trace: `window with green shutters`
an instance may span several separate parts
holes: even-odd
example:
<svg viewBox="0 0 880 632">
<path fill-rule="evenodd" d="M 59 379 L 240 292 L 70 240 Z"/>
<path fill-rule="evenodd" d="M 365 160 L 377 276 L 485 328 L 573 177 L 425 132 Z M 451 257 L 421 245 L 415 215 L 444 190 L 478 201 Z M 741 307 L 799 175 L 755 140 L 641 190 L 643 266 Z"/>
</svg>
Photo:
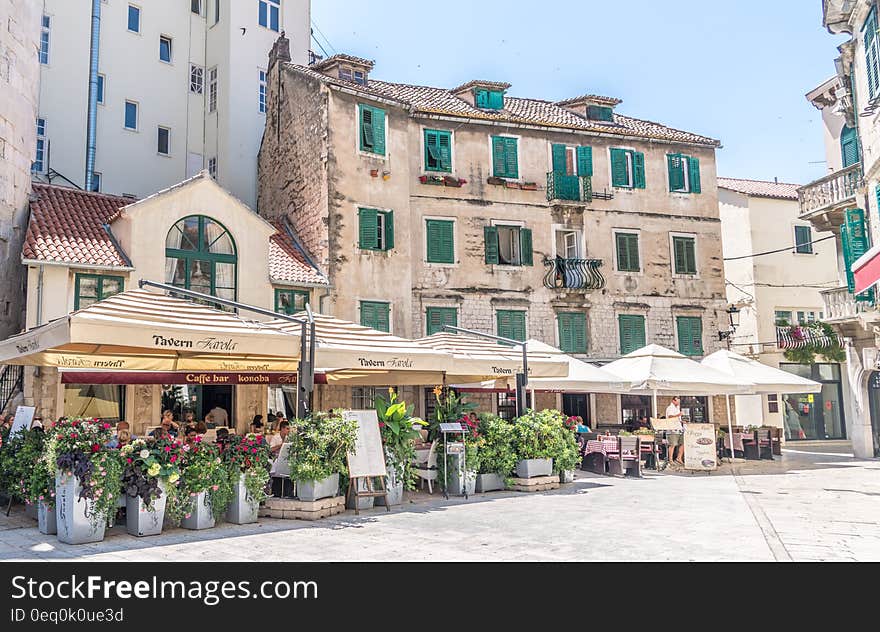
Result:
<svg viewBox="0 0 880 632">
<path fill-rule="evenodd" d="M 611 107 L 594 105 L 587 105 L 587 118 L 590 120 L 594 120 L 612 122 L 613 120 L 613 111 Z"/>
<path fill-rule="evenodd" d="M 851 127 L 845 125 L 842 129 L 840 138 L 842 162 L 844 168 L 854 165 L 860 161 L 857 133 L 855 128 Z"/>
<path fill-rule="evenodd" d="M 359 104 L 360 136 L 359 146 L 361 151 L 372 153 L 385 156 L 385 124 L 386 114 L 383 109 L 370 106 L 363 104 Z"/>
<path fill-rule="evenodd" d="M 566 353 L 587 353 L 586 316 L 583 312 L 562 312 L 557 314 L 557 319 L 559 338 L 559 346 L 562 351 Z"/>
<path fill-rule="evenodd" d="M 811 229 L 811 226 L 794 226 L 795 236 L 795 248 L 797 253 L 804 254 L 812 254 L 813 252 Z"/>
<path fill-rule="evenodd" d="M 694 193 L 701 193 L 700 168 L 698 159 L 693 157 L 680 154 L 667 154 L 667 163 L 669 183 L 669 190 L 673 192 Z"/>
<path fill-rule="evenodd" d="M 512 137 L 492 136 L 492 143 L 493 165 L 493 174 L 496 177 L 509 178 L 518 179 L 518 168 L 517 139 Z"/>
<path fill-rule="evenodd" d="M 622 314 L 618 316 L 619 324 L 620 350 L 621 354 L 625 355 L 645 346 L 646 342 L 645 329 L 645 317 L 641 315 L 636 315 Z"/>
<path fill-rule="evenodd" d="M 474 95 L 476 107 L 483 109 L 503 109 L 503 92 L 499 90 L 491 90 L 483 88 L 478 88 L 474 90 Z"/>
<path fill-rule="evenodd" d="M 450 131 L 446 130 L 436 130 L 424 129 L 425 158 L 425 170 L 429 171 L 446 172 L 451 172 L 452 168 L 451 157 L 451 150 L 452 136 Z"/>
<path fill-rule="evenodd" d="M 393 212 L 367 208 L 359 208 L 358 212 L 359 232 L 359 248 L 366 250 L 388 251 L 394 248 Z"/>
<path fill-rule="evenodd" d="M 533 265 L 532 230 L 526 228 L 515 226 L 494 225 L 484 227 L 485 257 L 485 263 L 500 265 Z"/>
<path fill-rule="evenodd" d="M 310 292 L 306 290 L 280 289 L 275 289 L 275 312 L 290 315 L 294 314 L 305 309 L 306 304 L 308 304 L 310 299 Z"/>
<path fill-rule="evenodd" d="M 643 153 L 631 150 L 618 148 L 611 148 L 610 153 L 612 186 L 624 188 L 634 188 L 645 189 L 645 178 L 644 155 Z"/>
<path fill-rule="evenodd" d="M 360 324 L 366 327 L 370 327 L 377 330 L 385 332 L 390 332 L 390 304 L 386 302 L 364 301 L 360 301 Z"/>
<path fill-rule="evenodd" d="M 427 262 L 434 263 L 442 263 L 451 264 L 455 262 L 454 253 L 454 222 L 450 220 L 440 220 L 428 219 L 426 222 L 426 246 Z"/>
<path fill-rule="evenodd" d="M 82 309 L 111 296 L 124 291 L 124 277 L 118 276 L 77 273 L 75 279 L 74 310 Z"/>
<path fill-rule="evenodd" d="M 680 316 L 676 318 L 678 342 L 678 351 L 684 355 L 695 356 L 703 355 L 702 332 L 702 320 L 698 317 L 688 317 Z"/>
<path fill-rule="evenodd" d="M 426 307 L 426 335 L 430 336 L 436 333 L 443 332 L 445 326 L 458 326 L 457 313 L 457 308 L 451 307 Z"/>
<path fill-rule="evenodd" d="M 526 340 L 526 311 L 502 310 L 498 310 L 496 314 L 497 322 L 497 335 L 501 337 L 522 341 Z"/>
<path fill-rule="evenodd" d="M 551 144 L 551 164 L 553 173 L 563 174 L 571 176 L 593 176 L 592 146 L 569 146 L 562 144 Z"/>
<path fill-rule="evenodd" d="M 638 233 L 628 232 L 615 232 L 615 240 L 617 259 L 617 270 L 625 272 L 640 272 L 639 244 L 639 237 Z"/>
<path fill-rule="evenodd" d="M 865 53 L 866 69 L 869 95 L 869 99 L 873 99 L 878 93 L 878 88 L 880 88 L 880 55 L 878 55 L 877 18 L 876 6 L 872 6 L 871 10 L 863 26 L 863 40 Z"/>
<path fill-rule="evenodd" d="M 697 271 L 695 251 L 695 238 L 684 236 L 673 236 L 673 255 L 674 273 L 684 275 L 696 275 Z"/>
</svg>

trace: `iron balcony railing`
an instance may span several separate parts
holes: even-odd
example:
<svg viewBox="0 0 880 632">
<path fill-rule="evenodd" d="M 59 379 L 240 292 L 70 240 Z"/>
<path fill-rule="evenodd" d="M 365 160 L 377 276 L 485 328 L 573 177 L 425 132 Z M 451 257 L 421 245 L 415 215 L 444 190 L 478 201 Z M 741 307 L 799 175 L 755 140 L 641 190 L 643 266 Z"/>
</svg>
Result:
<svg viewBox="0 0 880 632">
<path fill-rule="evenodd" d="M 838 343 L 837 336 L 833 334 L 829 335 L 824 332 L 820 327 L 808 324 L 800 326 L 776 326 L 777 340 L 777 345 L 779 349 L 796 349 L 805 347 L 809 345 L 821 347 L 830 347 Z"/>
<path fill-rule="evenodd" d="M 0 373 L 0 411 L 4 410 L 9 403 L 22 388 L 23 376 L 23 366 L 17 365 L 6 365 Z"/>
<path fill-rule="evenodd" d="M 603 263 L 601 259 L 584 259 L 564 258 L 558 257 L 544 260 L 544 264 L 549 268 L 544 279 L 545 288 L 554 289 L 597 290 L 606 287 L 606 281 L 600 270 Z"/>
<path fill-rule="evenodd" d="M 801 216 L 828 209 L 851 202 L 855 202 L 857 192 L 863 183 L 860 163 L 857 163 L 801 187 L 797 189 Z"/>
<path fill-rule="evenodd" d="M 551 171 L 547 173 L 547 201 L 561 200 L 585 202 L 591 202 L 593 197 L 591 180 L 591 176 L 582 176 L 568 175 L 563 173 Z"/>
</svg>

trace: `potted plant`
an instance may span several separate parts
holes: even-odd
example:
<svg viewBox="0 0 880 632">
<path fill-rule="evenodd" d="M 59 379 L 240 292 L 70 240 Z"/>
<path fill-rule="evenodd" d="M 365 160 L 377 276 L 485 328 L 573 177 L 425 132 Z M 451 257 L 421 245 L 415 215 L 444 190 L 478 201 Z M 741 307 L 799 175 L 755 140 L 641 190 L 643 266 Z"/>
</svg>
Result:
<svg viewBox="0 0 880 632">
<path fill-rule="evenodd" d="M 181 444 L 173 440 L 136 439 L 121 448 L 120 452 L 125 462 L 122 481 L 126 504 L 126 529 L 129 534 L 136 536 L 144 536 L 157 535 L 161 533 L 167 502 L 167 490 L 170 485 L 175 485 L 180 478 L 179 467 Z"/>
<path fill-rule="evenodd" d="M 449 438 L 449 442 L 459 442 L 464 444 L 464 462 L 462 462 L 460 453 L 447 455 L 447 462 L 438 459 L 438 481 L 447 481 L 449 492 L 471 495 L 476 491 L 477 473 L 480 467 L 480 448 L 483 440 L 479 431 L 479 420 L 475 413 L 471 412 L 464 415 L 456 421 L 466 430 L 462 435 L 456 435 Z M 448 475 L 444 475 L 444 467 L 450 467 Z"/>
<path fill-rule="evenodd" d="M 433 390 L 435 401 L 434 413 L 429 425 L 428 440 L 441 439 L 440 424 L 458 421 L 476 409 L 476 405 L 465 401 L 464 397 L 458 396 L 452 388 L 437 386 Z"/>
<path fill-rule="evenodd" d="M 503 178 L 494 176 L 491 176 L 487 178 L 487 183 L 493 185 L 504 185 L 506 181 Z"/>
<path fill-rule="evenodd" d="M 531 410 L 515 420 L 513 428 L 513 447 L 517 456 L 516 475 L 520 478 L 528 478 L 553 475 L 553 461 L 557 431 L 553 423 L 553 413 L 559 412 L 546 410 L 538 412 Z"/>
<path fill-rule="evenodd" d="M 31 430 L 34 440 L 39 441 L 40 451 L 30 463 L 30 470 L 26 479 L 26 492 L 25 496 L 30 503 L 37 505 L 38 527 L 41 534 L 52 535 L 57 534 L 57 524 L 55 508 L 55 454 L 49 450 L 50 443 L 44 432 Z"/>
<path fill-rule="evenodd" d="M 219 447 L 214 444 L 203 443 L 198 436 L 194 444 L 181 446 L 181 478 L 176 488 L 169 495 L 170 514 L 174 523 L 188 529 L 197 530 L 212 528 L 225 512 L 232 498 L 232 488 L 229 478 L 229 474 L 220 457 Z"/>
<path fill-rule="evenodd" d="M 232 493 L 231 502 L 226 512 L 226 521 L 236 524 L 247 524 L 257 522 L 260 503 L 267 497 L 266 487 L 269 482 L 272 459 L 268 445 L 263 436 L 251 433 L 244 436 L 230 435 L 221 456 L 228 471 Z"/>
<path fill-rule="evenodd" d="M 481 440 L 479 447 L 479 469 L 476 479 L 475 488 L 477 492 L 486 492 L 504 489 L 516 465 L 517 459 L 512 442 L 512 424 L 493 414 L 480 414 L 479 419 L 479 429 Z"/>
<path fill-rule="evenodd" d="M 420 437 L 419 427 L 428 425 L 421 419 L 412 416 L 414 406 L 397 400 L 397 394 L 389 387 L 389 400 L 377 395 L 374 402 L 379 422 L 380 432 L 383 443 L 388 475 L 386 480 L 388 504 L 397 505 L 402 503 L 404 490 L 413 490 L 415 486 L 415 477 L 413 471 L 413 461 L 415 457 L 414 441 Z M 376 497 L 377 504 L 384 504 L 384 498 Z"/>
<path fill-rule="evenodd" d="M 9 428 L 3 427 L 0 433 L 0 491 L 7 502 L 14 500 L 21 500 L 21 467 L 18 461 L 18 455 L 23 442 L 23 433 L 19 432 L 10 437 Z"/>
<path fill-rule="evenodd" d="M 533 191 L 537 190 L 538 186 L 536 182 L 524 182 L 521 186 L 522 189 L 525 190 Z"/>
<path fill-rule="evenodd" d="M 69 419 L 57 422 L 50 430 L 49 451 L 55 455 L 56 476 L 55 485 L 56 518 L 59 541 L 70 544 L 81 544 L 103 540 L 106 524 L 114 517 L 121 490 L 123 464 L 118 451 L 105 447 L 111 437 L 110 424 L 91 419 Z"/>
<path fill-rule="evenodd" d="M 560 483 L 569 483 L 574 481 L 574 471 L 580 463 L 581 459 L 579 447 L 576 436 L 578 422 L 576 417 L 566 417 L 557 410 L 551 410 L 550 422 L 557 427 L 557 439 L 554 448 L 554 471 L 559 472 Z"/>
<path fill-rule="evenodd" d="M 354 451 L 357 437 L 357 421 L 343 417 L 341 409 L 336 409 L 328 413 L 318 412 L 303 420 L 299 420 L 296 424 L 298 431 L 289 435 L 290 443 L 289 451 L 290 477 L 296 481 L 297 496 L 300 500 L 311 501 L 337 495 L 339 488 L 339 473 L 346 471 L 346 454 Z"/>
</svg>

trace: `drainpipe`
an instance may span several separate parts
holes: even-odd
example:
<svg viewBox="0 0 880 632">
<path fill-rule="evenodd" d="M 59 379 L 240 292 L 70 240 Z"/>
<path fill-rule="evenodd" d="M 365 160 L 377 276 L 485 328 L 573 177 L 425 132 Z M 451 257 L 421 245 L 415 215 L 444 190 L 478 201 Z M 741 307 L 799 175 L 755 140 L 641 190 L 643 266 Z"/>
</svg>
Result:
<svg viewBox="0 0 880 632">
<path fill-rule="evenodd" d="M 88 109 L 87 114 L 87 133 L 85 179 L 85 189 L 90 192 L 93 188 L 96 146 L 97 107 L 98 87 L 98 71 L 101 9 L 101 0 L 92 0 L 91 25 L 91 35 L 89 69 Z"/>
<path fill-rule="evenodd" d="M 44 268 L 41 264 L 38 271 L 37 294 L 36 317 L 36 321 L 35 326 L 38 326 L 42 324 L 42 313 L 43 291 L 43 274 Z"/>
</svg>

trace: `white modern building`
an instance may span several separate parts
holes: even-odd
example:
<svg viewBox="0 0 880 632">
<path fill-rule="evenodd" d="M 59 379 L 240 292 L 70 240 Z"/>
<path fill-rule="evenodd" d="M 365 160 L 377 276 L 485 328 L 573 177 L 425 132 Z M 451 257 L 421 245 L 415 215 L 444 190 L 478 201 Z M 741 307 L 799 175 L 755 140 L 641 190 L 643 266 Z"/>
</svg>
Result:
<svg viewBox="0 0 880 632">
<path fill-rule="evenodd" d="M 844 398 L 846 376 L 840 364 L 817 355 L 813 363 L 799 362 L 800 358 L 786 358 L 785 353 L 802 345 L 789 334 L 794 326 L 810 335 L 814 326 L 826 317 L 822 291 L 838 287 L 837 256 L 833 232 L 817 232 L 809 222 L 801 219 L 797 184 L 718 177 L 727 300 L 740 309 L 739 325 L 730 339 L 730 350 L 753 358 L 765 364 L 821 382 L 823 386 L 821 393 L 736 396 L 736 415 L 738 424 L 771 425 L 784 428 L 786 440 L 809 439 L 842 439 L 847 437 Z"/>
<path fill-rule="evenodd" d="M 221 185 L 252 207 L 256 199 L 256 160 L 264 126 L 266 72 L 269 50 L 281 31 L 286 32 L 294 61 L 308 63 L 310 32 L 310 0 L 45 0 L 42 19 L 40 57 L 41 71 L 37 148 L 34 166 L 38 179 L 121 195 L 146 196 L 208 169 Z"/>
</svg>

